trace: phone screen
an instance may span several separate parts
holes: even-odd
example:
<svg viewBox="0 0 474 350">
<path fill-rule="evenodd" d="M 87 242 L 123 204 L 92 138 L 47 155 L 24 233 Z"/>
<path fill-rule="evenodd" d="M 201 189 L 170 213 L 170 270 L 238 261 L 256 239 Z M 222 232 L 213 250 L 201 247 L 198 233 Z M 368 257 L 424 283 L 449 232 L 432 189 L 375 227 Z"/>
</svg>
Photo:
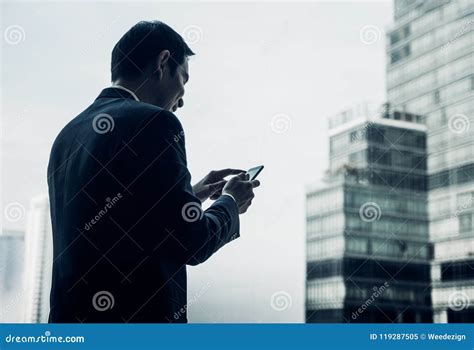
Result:
<svg viewBox="0 0 474 350">
<path fill-rule="evenodd" d="M 261 166 L 257 166 L 252 168 L 247 171 L 247 175 L 248 173 L 250 177 L 250 180 L 254 180 L 263 169 L 264 167 L 262 164 Z"/>
</svg>

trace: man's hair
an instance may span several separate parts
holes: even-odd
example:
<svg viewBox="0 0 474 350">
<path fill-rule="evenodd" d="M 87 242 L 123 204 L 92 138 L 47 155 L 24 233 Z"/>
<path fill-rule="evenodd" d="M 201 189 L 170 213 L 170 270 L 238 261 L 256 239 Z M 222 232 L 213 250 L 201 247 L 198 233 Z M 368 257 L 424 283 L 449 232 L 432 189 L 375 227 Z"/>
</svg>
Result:
<svg viewBox="0 0 474 350">
<path fill-rule="evenodd" d="M 171 54 L 169 65 L 173 74 L 179 65 L 183 64 L 188 57 L 195 54 L 188 46 L 182 37 L 170 27 L 164 23 L 159 21 L 141 21 L 135 25 L 121 37 L 115 46 L 112 52 L 111 67 L 111 79 L 115 82 L 118 78 L 127 79 L 133 79 L 137 78 L 144 72 L 148 65 L 155 62 L 160 52 L 164 50 L 169 50 Z"/>
</svg>

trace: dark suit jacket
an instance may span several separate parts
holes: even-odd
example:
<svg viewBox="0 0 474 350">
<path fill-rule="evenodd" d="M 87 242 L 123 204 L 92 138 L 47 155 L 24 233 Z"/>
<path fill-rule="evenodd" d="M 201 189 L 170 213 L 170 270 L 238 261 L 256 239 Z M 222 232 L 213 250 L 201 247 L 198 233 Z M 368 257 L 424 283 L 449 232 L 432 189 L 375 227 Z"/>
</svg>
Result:
<svg viewBox="0 0 474 350">
<path fill-rule="evenodd" d="M 116 88 L 106 88 L 88 108 L 66 125 L 54 142 L 48 168 L 48 179 L 54 246 L 54 256 L 50 322 L 186 322 L 186 266 L 202 263 L 221 247 L 239 236 L 238 206 L 230 196 L 222 196 L 204 213 L 200 208 L 200 200 L 193 194 L 190 174 L 187 168 L 184 133 L 181 124 L 174 114 L 150 104 L 136 101 L 129 92 Z"/>
</svg>

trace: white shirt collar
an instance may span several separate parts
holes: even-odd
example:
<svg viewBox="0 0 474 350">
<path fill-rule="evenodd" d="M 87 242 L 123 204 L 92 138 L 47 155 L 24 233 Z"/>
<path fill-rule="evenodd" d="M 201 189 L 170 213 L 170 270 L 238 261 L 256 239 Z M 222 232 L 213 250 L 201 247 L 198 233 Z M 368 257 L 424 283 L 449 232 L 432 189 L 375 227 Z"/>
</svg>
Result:
<svg viewBox="0 0 474 350">
<path fill-rule="evenodd" d="M 136 94 L 132 91 L 120 85 L 116 84 L 111 86 L 113 88 L 117 88 L 125 91 L 131 94 L 136 101 L 140 101 Z"/>
</svg>

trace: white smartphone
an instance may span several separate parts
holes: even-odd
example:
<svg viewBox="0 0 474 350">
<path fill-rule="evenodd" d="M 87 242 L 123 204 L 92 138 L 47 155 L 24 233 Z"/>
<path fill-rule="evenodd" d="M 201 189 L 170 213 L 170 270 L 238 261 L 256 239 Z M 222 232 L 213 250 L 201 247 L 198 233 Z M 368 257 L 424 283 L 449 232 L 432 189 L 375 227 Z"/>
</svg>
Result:
<svg viewBox="0 0 474 350">
<path fill-rule="evenodd" d="M 247 172 L 247 173 L 250 177 L 249 176 L 249 180 L 253 180 L 256 179 L 256 178 L 263 169 L 265 167 L 262 165 L 251 168 Z"/>
</svg>

